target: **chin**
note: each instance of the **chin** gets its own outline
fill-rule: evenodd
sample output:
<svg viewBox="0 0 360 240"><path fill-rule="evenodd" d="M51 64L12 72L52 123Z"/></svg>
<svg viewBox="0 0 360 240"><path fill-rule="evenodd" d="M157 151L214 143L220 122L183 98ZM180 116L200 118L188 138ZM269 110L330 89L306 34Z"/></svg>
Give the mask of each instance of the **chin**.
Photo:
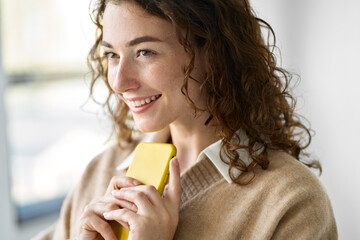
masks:
<svg viewBox="0 0 360 240"><path fill-rule="evenodd" d="M138 130L144 133L150 132L154 132L159 131L165 128L167 126L164 126L158 123L150 122L152 123L146 122L146 123L144 122L140 123L135 120L135 124Z"/></svg>

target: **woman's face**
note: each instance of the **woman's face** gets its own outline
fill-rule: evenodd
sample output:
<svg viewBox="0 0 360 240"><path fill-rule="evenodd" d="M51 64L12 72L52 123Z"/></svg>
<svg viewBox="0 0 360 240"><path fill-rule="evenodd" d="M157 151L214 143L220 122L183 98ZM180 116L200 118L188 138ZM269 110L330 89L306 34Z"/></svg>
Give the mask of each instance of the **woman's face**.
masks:
<svg viewBox="0 0 360 240"><path fill-rule="evenodd" d="M139 6L131 2L125 1L117 5L109 3L105 10L103 18L103 49L108 58L108 80L111 87L129 107L132 112L137 127L144 132L159 130L173 123L187 124L194 120L194 112L187 103L185 96L181 92L181 88L184 78L184 68L190 60L182 45L178 42L174 26L168 21L149 14ZM203 99L200 93L199 84L190 79L189 84L189 95L197 106L204 106ZM203 75L203 68L198 59L191 76L199 80Z"/></svg>

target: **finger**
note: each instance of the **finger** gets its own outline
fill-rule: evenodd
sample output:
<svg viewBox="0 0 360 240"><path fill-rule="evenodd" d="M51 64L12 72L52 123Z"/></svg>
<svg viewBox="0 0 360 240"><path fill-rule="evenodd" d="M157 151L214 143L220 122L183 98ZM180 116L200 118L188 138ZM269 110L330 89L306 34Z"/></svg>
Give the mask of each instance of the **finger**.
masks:
<svg viewBox="0 0 360 240"><path fill-rule="evenodd" d="M92 234L97 231L104 239L114 240L118 240L117 239L109 223L105 220L95 215L93 215L82 221L82 227L83 231L82 231L80 239L87 239L86 235Z"/></svg>
<svg viewBox="0 0 360 240"><path fill-rule="evenodd" d="M180 174L180 170L178 160L176 157L171 160L170 165L169 183L168 188L165 195L165 199L173 204L175 204L179 209L180 205L181 191Z"/></svg>
<svg viewBox="0 0 360 240"><path fill-rule="evenodd" d="M134 212L137 212L138 210L135 204L132 203L124 200L119 200L115 198L112 196L105 196L95 202L91 203L92 204L87 205L82 215L80 220L83 222L87 219L91 219L91 215L97 216L103 219L103 213L122 208L126 208Z"/></svg>
<svg viewBox="0 0 360 240"><path fill-rule="evenodd" d="M105 212L103 215L106 220L111 221L111 220L116 221L122 225L128 230L130 231L130 227L129 226L131 225L139 219L139 216L135 213L127 209L119 209L117 210L112 211L108 212Z"/></svg>
<svg viewBox="0 0 360 240"><path fill-rule="evenodd" d="M110 195L103 197L100 202L97 202L91 205L94 209L94 211L97 215L101 215L102 217L103 212L105 212L121 208L127 208L132 211L137 212L137 208L135 204L124 200L120 200Z"/></svg>
<svg viewBox="0 0 360 240"><path fill-rule="evenodd" d="M156 206L156 205L160 204L160 203L162 200L161 196L155 187L151 185L141 185L129 188L126 189L142 192L146 195L151 203Z"/></svg>
<svg viewBox="0 0 360 240"><path fill-rule="evenodd" d="M106 194L111 194L111 191L114 190L120 189L124 187L130 187L140 185L141 183L135 179L129 177L119 176L113 176L111 180L107 189Z"/></svg>
<svg viewBox="0 0 360 240"><path fill-rule="evenodd" d="M113 191L113 196L118 199L120 200L124 200L135 204L140 211L143 212L147 210L145 209L149 209L153 208L153 206L148 197L144 192L130 188L121 188L123 189Z"/></svg>
<svg viewBox="0 0 360 240"><path fill-rule="evenodd" d="M87 214L91 214L93 213L97 215L102 217L103 212L119 209L119 202L116 202L111 195L100 198L102 199L97 200L86 206L84 213Z"/></svg>
<svg viewBox="0 0 360 240"><path fill-rule="evenodd" d="M133 203L125 200L122 200L115 198L113 195L112 199L113 197L114 205L115 203L118 207L119 208L126 208L134 212L137 212L138 210L137 206ZM111 209L108 211L112 210L116 210L114 209Z"/></svg>

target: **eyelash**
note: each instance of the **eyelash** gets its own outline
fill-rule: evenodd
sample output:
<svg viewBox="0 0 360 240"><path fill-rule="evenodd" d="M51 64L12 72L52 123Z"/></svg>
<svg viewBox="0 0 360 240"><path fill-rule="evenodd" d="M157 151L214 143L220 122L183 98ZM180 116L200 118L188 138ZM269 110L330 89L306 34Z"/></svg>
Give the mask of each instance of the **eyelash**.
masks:
<svg viewBox="0 0 360 240"><path fill-rule="evenodd" d="M137 55L137 57L141 56L146 57L148 57L155 54L154 52L150 50L142 49L143 50L138 50Z"/></svg>
<svg viewBox="0 0 360 240"><path fill-rule="evenodd" d="M104 57L108 57L106 58L111 59L115 58L116 54L112 52L105 52L103 53Z"/></svg>
<svg viewBox="0 0 360 240"><path fill-rule="evenodd" d="M145 57L149 57L156 54L154 53L156 52L154 52L150 50L142 49L137 51L137 57L141 56ZM119 58L119 56L118 56L113 52L104 52L103 55L109 59Z"/></svg>

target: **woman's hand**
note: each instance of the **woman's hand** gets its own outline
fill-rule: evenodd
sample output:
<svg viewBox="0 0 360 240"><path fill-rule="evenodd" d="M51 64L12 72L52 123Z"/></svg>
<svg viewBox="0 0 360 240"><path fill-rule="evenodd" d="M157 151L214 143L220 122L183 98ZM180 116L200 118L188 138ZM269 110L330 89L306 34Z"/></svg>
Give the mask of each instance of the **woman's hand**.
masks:
<svg viewBox="0 0 360 240"><path fill-rule="evenodd" d="M128 177L113 177L106 192L105 196L99 198L94 200L87 205L80 219L82 228L80 235L80 239L95 240L100 239L113 240L117 240L117 239L111 228L109 223L104 218L103 213L106 212L123 208L130 209L128 210L137 212L137 207L132 203L125 200L119 199L114 198L111 194L112 190L120 189L128 187L132 187L140 185L140 182Z"/></svg>
<svg viewBox="0 0 360 240"><path fill-rule="evenodd" d="M164 198L162 198L153 186L147 186L143 185L131 187L113 191L113 196L119 201L124 201L135 205L138 211L134 211L130 208L112 209L103 213L106 220L115 220L121 224L129 230L129 240L137 240L142 239L153 240L168 240L172 239L176 230L178 224L181 192L180 177L180 171L178 161L175 157L170 163L170 169L169 184Z"/></svg>

